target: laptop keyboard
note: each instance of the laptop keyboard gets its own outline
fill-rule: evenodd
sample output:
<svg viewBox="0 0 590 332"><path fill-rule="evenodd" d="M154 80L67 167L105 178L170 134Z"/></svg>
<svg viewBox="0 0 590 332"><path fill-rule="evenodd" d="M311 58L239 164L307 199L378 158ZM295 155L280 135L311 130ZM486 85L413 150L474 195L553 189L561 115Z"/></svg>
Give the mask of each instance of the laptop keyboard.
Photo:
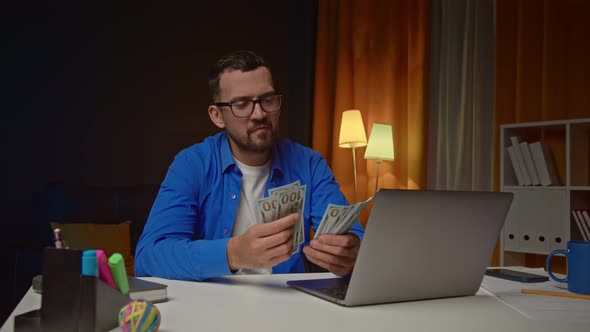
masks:
<svg viewBox="0 0 590 332"><path fill-rule="evenodd" d="M348 285L344 285L344 286L336 288L320 288L314 289L318 292L328 295L332 297L340 300L344 300L347 291Z"/></svg>

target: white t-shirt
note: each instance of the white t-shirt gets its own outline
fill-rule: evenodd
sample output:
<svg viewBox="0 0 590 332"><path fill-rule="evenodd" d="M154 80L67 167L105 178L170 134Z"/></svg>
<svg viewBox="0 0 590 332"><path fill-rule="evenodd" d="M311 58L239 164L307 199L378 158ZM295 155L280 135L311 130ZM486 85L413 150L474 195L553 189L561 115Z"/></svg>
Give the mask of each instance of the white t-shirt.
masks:
<svg viewBox="0 0 590 332"><path fill-rule="evenodd" d="M270 171L271 165L270 161L264 165L260 166L248 166L238 161L234 156L237 165L242 173L242 177L240 198L232 233L232 237L240 235L244 233L251 227L262 220L258 207L258 200L264 196L264 191ZM265 269L240 269L235 274L272 274L272 268Z"/></svg>

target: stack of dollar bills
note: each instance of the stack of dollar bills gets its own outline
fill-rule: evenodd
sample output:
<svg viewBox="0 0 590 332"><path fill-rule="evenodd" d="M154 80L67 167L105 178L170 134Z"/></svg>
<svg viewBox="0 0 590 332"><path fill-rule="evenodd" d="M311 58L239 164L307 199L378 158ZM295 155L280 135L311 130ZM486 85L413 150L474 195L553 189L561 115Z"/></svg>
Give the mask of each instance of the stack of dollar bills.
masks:
<svg viewBox="0 0 590 332"><path fill-rule="evenodd" d="M296 253L299 249L300 244L305 241L304 234L304 225L303 220L306 191L306 185L301 186L298 180L290 184L275 188L269 190L269 197L262 198L258 201L258 205L261 216L264 223L271 222L294 213L299 213L301 217L294 226L295 231L293 237L292 254Z"/></svg>

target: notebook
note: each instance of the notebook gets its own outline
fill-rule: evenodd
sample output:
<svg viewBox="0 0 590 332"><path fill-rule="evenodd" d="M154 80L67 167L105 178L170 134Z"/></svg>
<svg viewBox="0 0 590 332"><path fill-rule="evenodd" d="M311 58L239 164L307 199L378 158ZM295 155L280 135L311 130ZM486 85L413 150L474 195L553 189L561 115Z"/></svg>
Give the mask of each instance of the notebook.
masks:
<svg viewBox="0 0 590 332"><path fill-rule="evenodd" d="M155 282L137 278L133 277L128 277L129 286L130 290L129 292L129 296L131 300L144 300L156 303L161 302L167 301L167 285Z"/></svg>
<svg viewBox="0 0 590 332"><path fill-rule="evenodd" d="M345 306L352 306L473 295L479 288L513 198L513 193L497 192L482 192L395 190L380 190L376 193L353 272L349 277L287 281L287 284L299 290Z"/></svg>
<svg viewBox="0 0 590 332"><path fill-rule="evenodd" d="M167 285L133 277L128 277L129 289L129 298L132 300L144 300L156 303L159 302L163 302L167 301ZM43 278L42 274L37 276L32 279L32 287L35 292L42 293Z"/></svg>

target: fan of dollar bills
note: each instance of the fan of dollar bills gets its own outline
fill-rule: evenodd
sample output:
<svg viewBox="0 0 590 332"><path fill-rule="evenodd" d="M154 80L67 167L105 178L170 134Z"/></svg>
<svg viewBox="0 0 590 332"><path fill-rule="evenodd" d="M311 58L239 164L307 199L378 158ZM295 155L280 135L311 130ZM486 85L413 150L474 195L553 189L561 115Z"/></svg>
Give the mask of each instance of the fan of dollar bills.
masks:
<svg viewBox="0 0 590 332"><path fill-rule="evenodd" d="M306 185L301 186L299 180L289 184L269 190L269 197L262 198L258 201L258 205L261 216L264 223L271 222L294 213L299 213L301 217L299 221L295 224L295 232L293 238L292 254L298 252L300 246L304 241L304 225L303 220L306 191ZM321 234L344 234L350 229L372 198L370 198L366 201L347 206L329 204L322 218L320 225L315 233L315 237Z"/></svg>
<svg viewBox="0 0 590 332"><path fill-rule="evenodd" d="M333 204L329 204L325 212L324 213L319 226L313 238L315 238L322 234L343 234L347 233L361 214L373 197L371 197L365 201L356 203L352 205L346 206Z"/></svg>

